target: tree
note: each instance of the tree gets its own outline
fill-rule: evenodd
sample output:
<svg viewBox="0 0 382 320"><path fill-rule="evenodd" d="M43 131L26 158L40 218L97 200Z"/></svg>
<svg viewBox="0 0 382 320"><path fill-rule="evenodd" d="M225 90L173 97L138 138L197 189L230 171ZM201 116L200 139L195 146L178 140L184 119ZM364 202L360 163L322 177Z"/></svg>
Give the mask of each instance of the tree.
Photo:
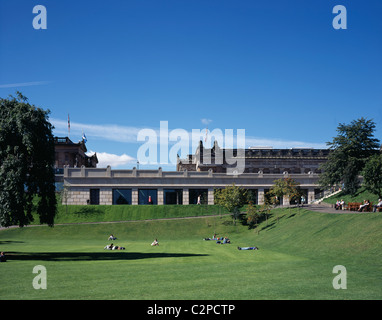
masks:
<svg viewBox="0 0 382 320"><path fill-rule="evenodd" d="M4 226L17 225L21 227L33 221L32 211L35 210L39 216L40 222L53 226L56 209L56 203L53 166L55 154L54 147L54 139L52 133L52 126L48 121L49 110L46 111L29 104L26 97L17 91L17 98L10 96L8 100L0 98L0 225Z"/></svg>
<svg viewBox="0 0 382 320"><path fill-rule="evenodd" d="M265 219L267 220L270 213L271 206L267 203L265 203L260 206L254 206L252 202L251 201L248 205L247 210L247 223L250 229L253 228L257 227L258 223Z"/></svg>
<svg viewBox="0 0 382 320"><path fill-rule="evenodd" d="M243 205L247 203L246 190L237 186L233 183L232 185L227 186L223 189L215 189L215 203L227 209L232 215L235 225L237 220L240 216L240 209Z"/></svg>
<svg viewBox="0 0 382 320"><path fill-rule="evenodd" d="M365 165L364 170L363 168L364 185L366 189L372 193L378 195L380 199L381 197L382 199L382 154L378 154L380 155L375 155L370 158Z"/></svg>
<svg viewBox="0 0 382 320"><path fill-rule="evenodd" d="M362 118L357 120L353 120L349 125L341 124L337 127L338 136L334 137L332 142L326 142L331 151L328 157L328 161L321 166L323 172L320 176L319 183L321 187L326 188L340 184L344 184L344 192L350 194L354 195L357 191L359 187L359 176L367 161L370 157L378 152L380 144L379 140L374 138L375 122Z"/></svg>
<svg viewBox="0 0 382 320"><path fill-rule="evenodd" d="M286 178L281 178L277 180L274 181L274 185L272 187L270 191L271 197L269 198L276 200L275 196L276 197L282 197L286 196L289 200L290 201L294 198L299 198L300 194L298 186L300 184L293 179L289 177Z"/></svg>

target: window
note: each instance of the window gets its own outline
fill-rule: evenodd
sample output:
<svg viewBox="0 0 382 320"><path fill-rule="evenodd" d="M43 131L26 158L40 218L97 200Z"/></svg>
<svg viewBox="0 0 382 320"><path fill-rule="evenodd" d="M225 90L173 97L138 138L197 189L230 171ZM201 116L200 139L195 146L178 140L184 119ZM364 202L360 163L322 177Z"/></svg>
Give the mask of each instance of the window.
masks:
<svg viewBox="0 0 382 320"><path fill-rule="evenodd" d="M127 205L132 203L132 190L130 189L113 189L113 205Z"/></svg>
<svg viewBox="0 0 382 320"><path fill-rule="evenodd" d="M100 195L100 189L90 189L90 204L93 205L99 205Z"/></svg>
<svg viewBox="0 0 382 320"><path fill-rule="evenodd" d="M182 189L164 189L163 193L164 195L164 204L183 204L183 193Z"/></svg>
<svg viewBox="0 0 382 320"><path fill-rule="evenodd" d="M157 204L157 189L139 189L138 192L138 204L142 205L149 204Z"/></svg>
<svg viewBox="0 0 382 320"><path fill-rule="evenodd" d="M208 202L208 189L189 189L189 204L197 204L198 202L198 197L200 200L200 204L207 204Z"/></svg>

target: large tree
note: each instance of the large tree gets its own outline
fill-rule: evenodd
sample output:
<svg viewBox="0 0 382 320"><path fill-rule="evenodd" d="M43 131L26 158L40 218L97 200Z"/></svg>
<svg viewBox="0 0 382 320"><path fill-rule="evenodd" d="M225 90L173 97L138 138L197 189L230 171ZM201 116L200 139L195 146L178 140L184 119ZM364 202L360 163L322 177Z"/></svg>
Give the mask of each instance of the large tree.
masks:
<svg viewBox="0 0 382 320"><path fill-rule="evenodd" d="M301 196L299 187L299 183L297 182L293 179L289 177L285 178L281 178L277 180L274 181L274 185L271 188L269 192L268 198L269 198L273 199L273 203L276 199L275 197L283 198L285 195L288 199L289 204L292 200L297 199Z"/></svg>
<svg viewBox="0 0 382 320"><path fill-rule="evenodd" d="M332 142L326 142L331 150L327 162L322 165L323 172L320 177L319 184L324 188L340 184L344 184L344 192L354 195L359 187L359 177L368 159L379 151L380 143L378 139L374 138L375 123L371 120L362 118L354 120L349 124L340 124L337 128L338 135L334 137Z"/></svg>
<svg viewBox="0 0 382 320"><path fill-rule="evenodd" d="M52 132L52 126L48 119L49 110L46 111L29 104L26 97L17 91L17 96L6 99L0 98L0 226L18 225L21 227L33 221L32 211L36 211L39 216L40 223L46 223L50 226L53 226L56 209L56 203L53 166L55 154L54 147L54 138Z"/></svg>
<svg viewBox="0 0 382 320"><path fill-rule="evenodd" d="M379 196L379 198L382 198L382 154L378 154L371 157L366 164L362 173L362 174L364 178L364 185L367 190Z"/></svg>
<svg viewBox="0 0 382 320"><path fill-rule="evenodd" d="M215 203L227 209L231 214L235 225L237 220L240 216L240 208L247 203L247 190L237 186L233 183L232 185L228 185L223 189L215 189Z"/></svg>

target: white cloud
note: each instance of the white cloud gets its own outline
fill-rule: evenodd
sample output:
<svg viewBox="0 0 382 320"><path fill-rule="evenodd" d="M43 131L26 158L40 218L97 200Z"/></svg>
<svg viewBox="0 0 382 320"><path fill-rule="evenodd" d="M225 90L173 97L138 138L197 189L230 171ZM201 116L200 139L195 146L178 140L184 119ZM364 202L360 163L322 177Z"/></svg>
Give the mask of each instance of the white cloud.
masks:
<svg viewBox="0 0 382 320"><path fill-rule="evenodd" d="M70 134L72 135L82 136L82 131L86 134L87 138L91 137L105 140L121 142L137 142L137 136L141 128L132 127L109 124L101 125L79 123L70 121ZM68 124L67 120L61 120L52 118L50 121L54 126L55 128L54 130L56 134L68 135Z"/></svg>
<svg viewBox="0 0 382 320"><path fill-rule="evenodd" d="M18 83L8 84L0 84L0 88L12 88L23 87L30 86L45 85L51 83L50 81L35 81L33 82Z"/></svg>
<svg viewBox="0 0 382 320"><path fill-rule="evenodd" d="M86 135L88 139L95 139L112 141L116 142L144 144L145 142L137 140L138 134L143 128L115 125L111 124L99 125L71 122L71 135L81 137L83 131ZM267 146L277 149L290 148L327 148L326 143L316 143L301 141L278 139L271 139L259 137L245 136L245 144L246 148L252 147ZM182 150L175 150L180 152L182 157L189 153L195 152L195 148L198 144L200 139L204 139L205 135L204 130L200 130L200 137L198 137L196 142L192 140L194 138L191 131L182 130L182 141L169 141L168 145L169 153L175 142L177 147ZM102 152L97 152L97 156L99 160L98 167L105 167L109 165L113 167L119 167L128 164L135 164L137 159L131 156L125 154L119 155ZM51 123L55 126L54 135L68 135L68 125L67 120L50 119ZM160 131L156 128L145 128L151 130L156 135L158 144L160 140L159 135ZM233 147L237 142L236 130L233 130ZM211 145L204 145L208 147L212 147L212 141L208 140ZM208 123L212 121L208 119L201 119ZM225 135L225 130L221 129L222 134ZM169 128L169 134L173 131ZM227 139L223 135L222 139ZM159 153L156 155L159 157Z"/></svg>
<svg viewBox="0 0 382 320"><path fill-rule="evenodd" d="M202 124L206 125L210 124L213 120L205 118L202 118L201 120Z"/></svg>
<svg viewBox="0 0 382 320"><path fill-rule="evenodd" d="M97 167L102 168L106 168L109 164L112 168L116 168L131 163L135 163L136 159L130 156L125 154L119 155L103 152L97 152L97 156L99 163L98 161ZM93 155L95 152L91 151L86 154L89 156Z"/></svg>
<svg viewBox="0 0 382 320"><path fill-rule="evenodd" d="M276 148L274 149L295 148L316 148L318 149L323 148L323 149L327 148L326 144L324 143L316 143L300 141L287 140L277 139L272 139L253 137L246 137L246 147L257 147L262 146L262 147L266 146Z"/></svg>

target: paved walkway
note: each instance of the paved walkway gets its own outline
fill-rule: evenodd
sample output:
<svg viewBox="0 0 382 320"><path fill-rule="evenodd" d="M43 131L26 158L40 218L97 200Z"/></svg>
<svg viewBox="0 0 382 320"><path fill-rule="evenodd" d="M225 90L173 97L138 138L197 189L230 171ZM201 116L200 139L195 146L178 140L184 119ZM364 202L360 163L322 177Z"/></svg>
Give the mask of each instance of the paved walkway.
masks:
<svg viewBox="0 0 382 320"><path fill-rule="evenodd" d="M338 214L359 214L361 213L357 211L341 210L337 210L329 204L322 203L320 204L314 204L304 205L304 208L315 212L325 213Z"/></svg>
<svg viewBox="0 0 382 320"><path fill-rule="evenodd" d="M177 217L161 218L155 219L133 220L110 221L90 222L83 222L54 224L54 226L70 225L89 224L111 224L116 223L137 222L146 222L160 220L182 220L187 219L202 218L217 217L221 217L231 215L229 214L218 214L214 215L205 215L197 216ZM17 225L11 225L13 226L5 227L1 227L0 225L0 230L20 227ZM40 225L42 224L36 225L31 224L23 227L34 227L47 226L46 224Z"/></svg>

